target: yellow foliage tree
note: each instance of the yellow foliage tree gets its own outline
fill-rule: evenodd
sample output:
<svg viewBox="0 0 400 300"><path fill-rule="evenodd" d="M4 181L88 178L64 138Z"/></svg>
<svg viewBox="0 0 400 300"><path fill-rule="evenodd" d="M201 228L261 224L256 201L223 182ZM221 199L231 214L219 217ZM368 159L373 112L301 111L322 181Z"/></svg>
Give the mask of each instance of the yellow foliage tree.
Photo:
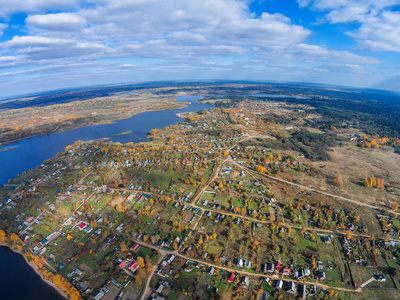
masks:
<svg viewBox="0 0 400 300"><path fill-rule="evenodd" d="M137 259L137 262L139 266L143 268L145 265L144 259L143 258L139 256Z"/></svg>
<svg viewBox="0 0 400 300"><path fill-rule="evenodd" d="M0 230L0 242L4 242L6 239L6 233L2 230Z"/></svg>

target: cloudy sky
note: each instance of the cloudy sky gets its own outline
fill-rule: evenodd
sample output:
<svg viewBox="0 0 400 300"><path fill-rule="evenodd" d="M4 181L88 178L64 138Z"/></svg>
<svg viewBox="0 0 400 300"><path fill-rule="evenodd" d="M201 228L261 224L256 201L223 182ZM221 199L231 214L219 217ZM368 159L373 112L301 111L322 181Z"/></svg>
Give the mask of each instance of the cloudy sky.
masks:
<svg viewBox="0 0 400 300"><path fill-rule="evenodd" d="M368 87L400 91L400 0L194 0L0 0L0 97L72 87L106 84L168 80L220 79L234 80L292 81Z"/></svg>

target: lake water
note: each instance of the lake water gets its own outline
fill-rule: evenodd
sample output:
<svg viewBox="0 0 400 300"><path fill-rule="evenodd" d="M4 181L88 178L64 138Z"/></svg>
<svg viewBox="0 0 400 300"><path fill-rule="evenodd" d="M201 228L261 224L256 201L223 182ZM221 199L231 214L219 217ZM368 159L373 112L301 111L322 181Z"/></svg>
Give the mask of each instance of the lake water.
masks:
<svg viewBox="0 0 400 300"><path fill-rule="evenodd" d="M73 143L77 140L91 140L109 137L115 142L127 143L128 142L141 142L148 141L147 134L151 129L158 128L158 129L179 123L182 119L177 116L178 113L196 111L214 107L207 104L200 104L195 102L202 96L182 96L177 98L178 101L192 102L187 108L175 110L157 111L141 113L126 119L116 121L112 124L100 125L83 127L65 132L51 134L27 139L7 145L6 147L16 147L15 149L6 151L0 151L0 160L1 164L0 171L0 185L7 183L9 178L15 178L16 175L34 168L47 159L54 157L56 153L64 151L65 147ZM119 136L112 136L127 131L132 131L132 133Z"/></svg>
<svg viewBox="0 0 400 300"><path fill-rule="evenodd" d="M66 146L72 144L77 140L89 140L112 137L112 141L124 143L148 141L147 134L150 130L176 124L183 120L175 114L186 112L192 112L212 108L212 105L195 103L201 96L183 96L176 99L192 103L184 109L148 112L142 113L123 120L119 120L112 124L84 127L73 130L31 138L7 145L7 147L17 147L16 149L0 152L0 184L6 183L9 178L13 178L17 175L34 168L47 159L55 156L57 152L64 151ZM26 263L22 256L4 247L0 247L0 299L27 300L59 300L63 299L55 289L45 283ZM132 130L132 134L117 136L113 135Z"/></svg>

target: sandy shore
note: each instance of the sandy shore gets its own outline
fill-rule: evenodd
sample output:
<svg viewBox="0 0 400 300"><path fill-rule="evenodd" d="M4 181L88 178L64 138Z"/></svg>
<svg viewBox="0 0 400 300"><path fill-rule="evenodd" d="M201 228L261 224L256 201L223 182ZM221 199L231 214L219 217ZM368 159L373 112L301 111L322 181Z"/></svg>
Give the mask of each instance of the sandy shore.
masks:
<svg viewBox="0 0 400 300"><path fill-rule="evenodd" d="M66 299L70 299L68 297L61 288L57 286L52 282L49 281L45 279L41 272L39 268L31 262L29 262L23 254L17 249L9 245L4 243L0 243L0 246L6 247L13 251L14 252L20 254L24 259L29 266L40 276L42 280L55 289L56 289L59 294Z"/></svg>

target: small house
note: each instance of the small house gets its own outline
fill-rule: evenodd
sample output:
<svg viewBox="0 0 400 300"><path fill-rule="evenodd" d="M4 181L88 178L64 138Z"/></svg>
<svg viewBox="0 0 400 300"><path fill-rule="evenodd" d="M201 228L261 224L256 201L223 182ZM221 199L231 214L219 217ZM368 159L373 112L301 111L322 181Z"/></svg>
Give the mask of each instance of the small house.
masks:
<svg viewBox="0 0 400 300"><path fill-rule="evenodd" d="M289 281L291 282L288 282L286 290L288 293L295 294L297 293L296 287L294 283L295 282Z"/></svg>
<svg viewBox="0 0 400 300"><path fill-rule="evenodd" d="M283 285L283 281L282 280L278 280L277 284L276 285L276 289L279 289L277 290L282 289Z"/></svg>
<svg viewBox="0 0 400 300"><path fill-rule="evenodd" d="M275 269L275 265L272 263L268 263L267 266L267 272L269 273L273 273Z"/></svg>
<svg viewBox="0 0 400 300"><path fill-rule="evenodd" d="M228 282L234 283L232 282L234 282L235 274L233 273L232 272L229 278L228 277Z"/></svg>
<svg viewBox="0 0 400 300"><path fill-rule="evenodd" d="M249 282L249 278L250 277L246 276L242 278L242 284L243 288L247 288L249 286L250 280Z"/></svg>
<svg viewBox="0 0 400 300"><path fill-rule="evenodd" d="M135 252L139 250L140 246L140 245L136 243L129 249L134 252Z"/></svg>
<svg viewBox="0 0 400 300"><path fill-rule="evenodd" d="M279 260L277 260L275 266L275 270L278 274L280 272L281 264Z"/></svg>
<svg viewBox="0 0 400 300"><path fill-rule="evenodd" d="M290 274L290 268L287 266L285 266L283 270L283 275L285 276L289 276Z"/></svg>

